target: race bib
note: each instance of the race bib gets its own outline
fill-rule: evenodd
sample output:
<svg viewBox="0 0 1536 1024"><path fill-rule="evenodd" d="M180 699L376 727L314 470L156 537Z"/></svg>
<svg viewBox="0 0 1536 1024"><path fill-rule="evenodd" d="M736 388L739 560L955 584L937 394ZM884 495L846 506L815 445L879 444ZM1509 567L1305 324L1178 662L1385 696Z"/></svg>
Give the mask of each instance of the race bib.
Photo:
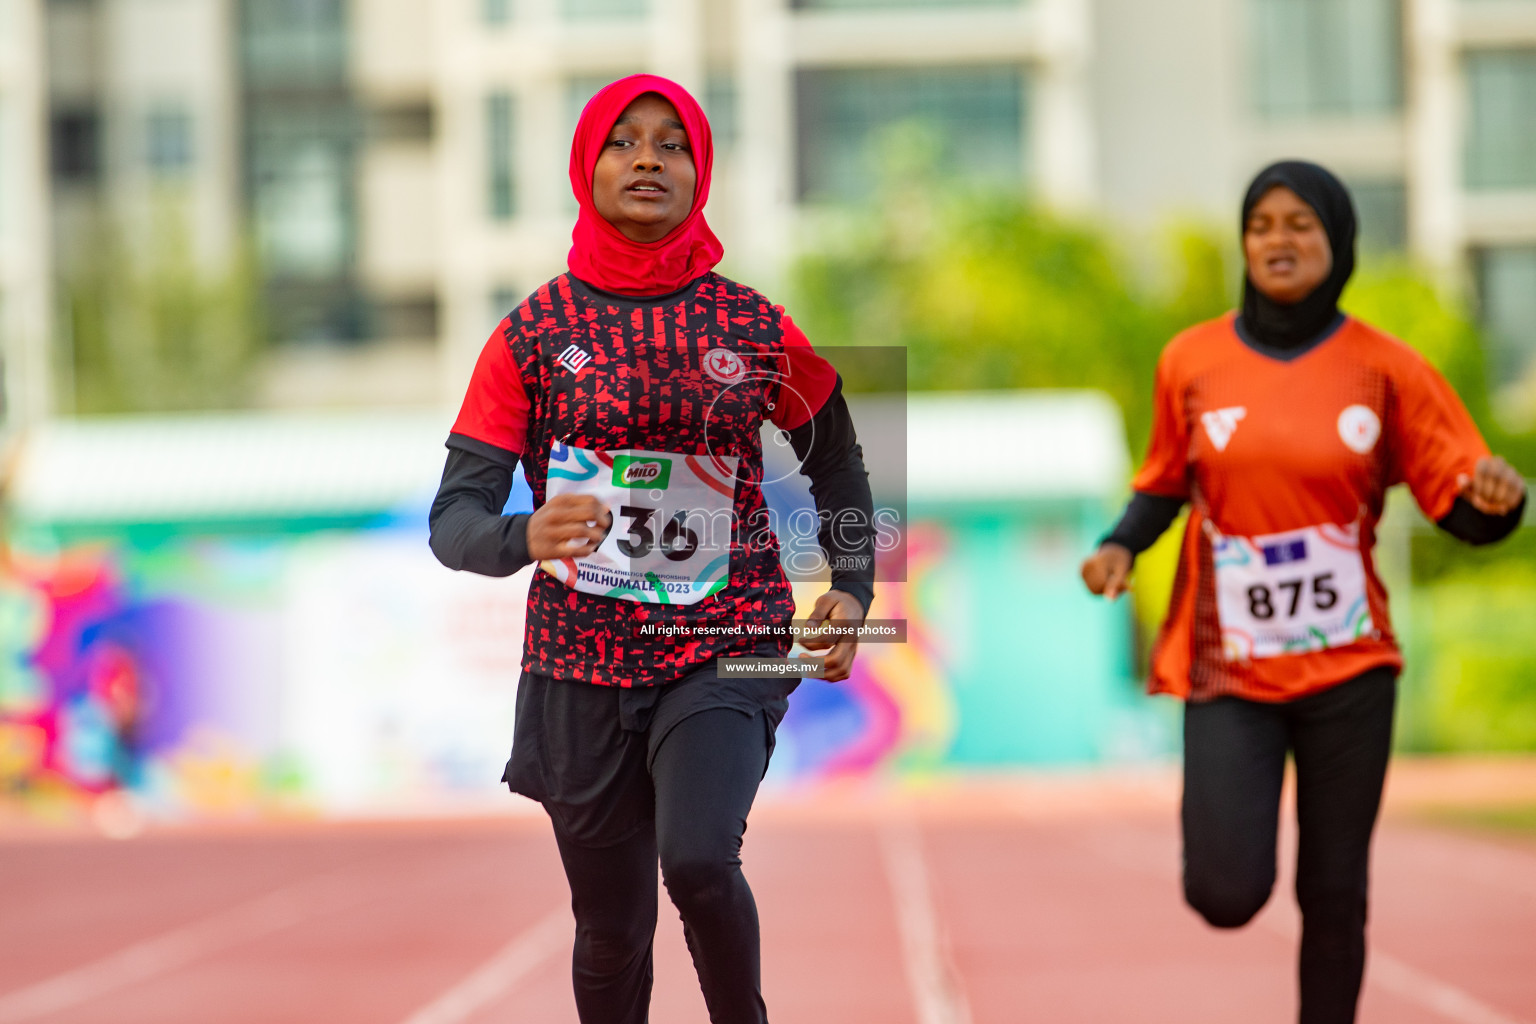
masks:
<svg viewBox="0 0 1536 1024"><path fill-rule="evenodd" d="M551 449L546 488L548 496L578 494L595 496L610 512L613 524L597 549L585 558L542 561L541 568L575 590L606 597L651 603L686 605L701 601L725 586L729 578L736 457L682 455L633 449L598 452L555 443Z"/></svg>
<svg viewBox="0 0 1536 1024"><path fill-rule="evenodd" d="M1211 528L1220 624L1225 660L1242 661L1346 646L1374 630L1366 591L1366 575L1359 543L1359 526L1329 525L1258 537L1226 536Z"/></svg>

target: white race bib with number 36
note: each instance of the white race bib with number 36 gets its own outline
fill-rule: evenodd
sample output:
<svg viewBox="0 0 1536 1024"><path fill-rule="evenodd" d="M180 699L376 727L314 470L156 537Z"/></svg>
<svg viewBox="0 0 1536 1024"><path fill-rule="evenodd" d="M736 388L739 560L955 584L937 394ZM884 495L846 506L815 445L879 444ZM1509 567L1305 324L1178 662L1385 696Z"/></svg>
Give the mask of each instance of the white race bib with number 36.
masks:
<svg viewBox="0 0 1536 1024"><path fill-rule="evenodd" d="M1258 537L1225 536L1210 527L1224 657L1231 662L1335 648L1350 644L1373 630L1357 524L1344 527L1330 524Z"/></svg>
<svg viewBox="0 0 1536 1024"><path fill-rule="evenodd" d="M698 603L728 583L736 457L686 455L631 449L597 452L556 443L552 446L547 478L547 495L578 494L595 496L610 512L613 524L596 551L582 559L545 560L540 567L577 591L613 598L652 603L685 605Z"/></svg>

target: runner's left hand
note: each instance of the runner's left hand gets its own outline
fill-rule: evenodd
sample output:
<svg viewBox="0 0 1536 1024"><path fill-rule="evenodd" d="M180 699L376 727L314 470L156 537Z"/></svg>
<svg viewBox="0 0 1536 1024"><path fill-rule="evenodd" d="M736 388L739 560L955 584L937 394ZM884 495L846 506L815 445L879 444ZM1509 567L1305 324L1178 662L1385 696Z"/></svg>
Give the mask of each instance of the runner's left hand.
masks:
<svg viewBox="0 0 1536 1024"><path fill-rule="evenodd" d="M1503 515L1514 509L1520 502L1525 492L1525 479L1501 457L1491 456L1479 460L1472 476L1464 474L1458 477L1458 488L1462 497L1483 513L1491 515Z"/></svg>
<svg viewBox="0 0 1536 1024"><path fill-rule="evenodd" d="M818 598L807 621L813 628L819 623L830 621L839 623L862 624L865 618L863 607L858 600L846 592L832 590ZM802 639L801 645L808 650L830 650L823 660L825 673L821 678L833 682L848 679L857 649L857 640L841 640L834 642L826 639Z"/></svg>

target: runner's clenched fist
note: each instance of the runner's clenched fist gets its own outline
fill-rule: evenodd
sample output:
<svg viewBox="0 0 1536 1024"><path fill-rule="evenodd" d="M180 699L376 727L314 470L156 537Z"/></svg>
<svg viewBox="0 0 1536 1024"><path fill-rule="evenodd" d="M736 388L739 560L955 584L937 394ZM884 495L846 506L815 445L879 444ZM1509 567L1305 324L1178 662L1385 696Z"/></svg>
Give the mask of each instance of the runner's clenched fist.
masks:
<svg viewBox="0 0 1536 1024"><path fill-rule="evenodd" d="M1130 588L1127 580L1133 564L1133 556L1127 548L1115 543L1105 543L1082 563L1080 570L1082 577L1091 593L1113 599Z"/></svg>
<svg viewBox="0 0 1536 1024"><path fill-rule="evenodd" d="M528 556L538 561L568 558L581 558L592 554L606 536L612 525L612 516L596 497L588 495L565 494L552 497L530 516L527 531Z"/></svg>
<svg viewBox="0 0 1536 1024"><path fill-rule="evenodd" d="M1472 476L1460 475L1457 481L1460 494L1479 511L1491 515L1502 515L1511 511L1519 504L1525 493L1525 479L1501 457L1491 456L1479 459Z"/></svg>

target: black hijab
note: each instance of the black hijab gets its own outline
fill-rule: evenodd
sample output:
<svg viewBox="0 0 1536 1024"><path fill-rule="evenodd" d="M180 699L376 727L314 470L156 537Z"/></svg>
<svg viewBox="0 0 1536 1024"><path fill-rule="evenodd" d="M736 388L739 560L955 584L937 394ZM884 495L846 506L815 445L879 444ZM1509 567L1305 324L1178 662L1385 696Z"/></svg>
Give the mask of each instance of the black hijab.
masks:
<svg viewBox="0 0 1536 1024"><path fill-rule="evenodd" d="M1332 253L1332 266L1329 276L1309 295L1294 305L1281 305L1261 294L1245 271L1240 329L1254 340L1267 347L1285 350L1298 348L1329 334L1341 316L1337 303L1355 267L1356 215L1348 190L1332 173L1317 164L1301 161L1281 161L1261 170L1249 187L1243 203L1241 228L1244 232L1253 207L1274 187L1284 185L1315 210L1328 239Z"/></svg>

